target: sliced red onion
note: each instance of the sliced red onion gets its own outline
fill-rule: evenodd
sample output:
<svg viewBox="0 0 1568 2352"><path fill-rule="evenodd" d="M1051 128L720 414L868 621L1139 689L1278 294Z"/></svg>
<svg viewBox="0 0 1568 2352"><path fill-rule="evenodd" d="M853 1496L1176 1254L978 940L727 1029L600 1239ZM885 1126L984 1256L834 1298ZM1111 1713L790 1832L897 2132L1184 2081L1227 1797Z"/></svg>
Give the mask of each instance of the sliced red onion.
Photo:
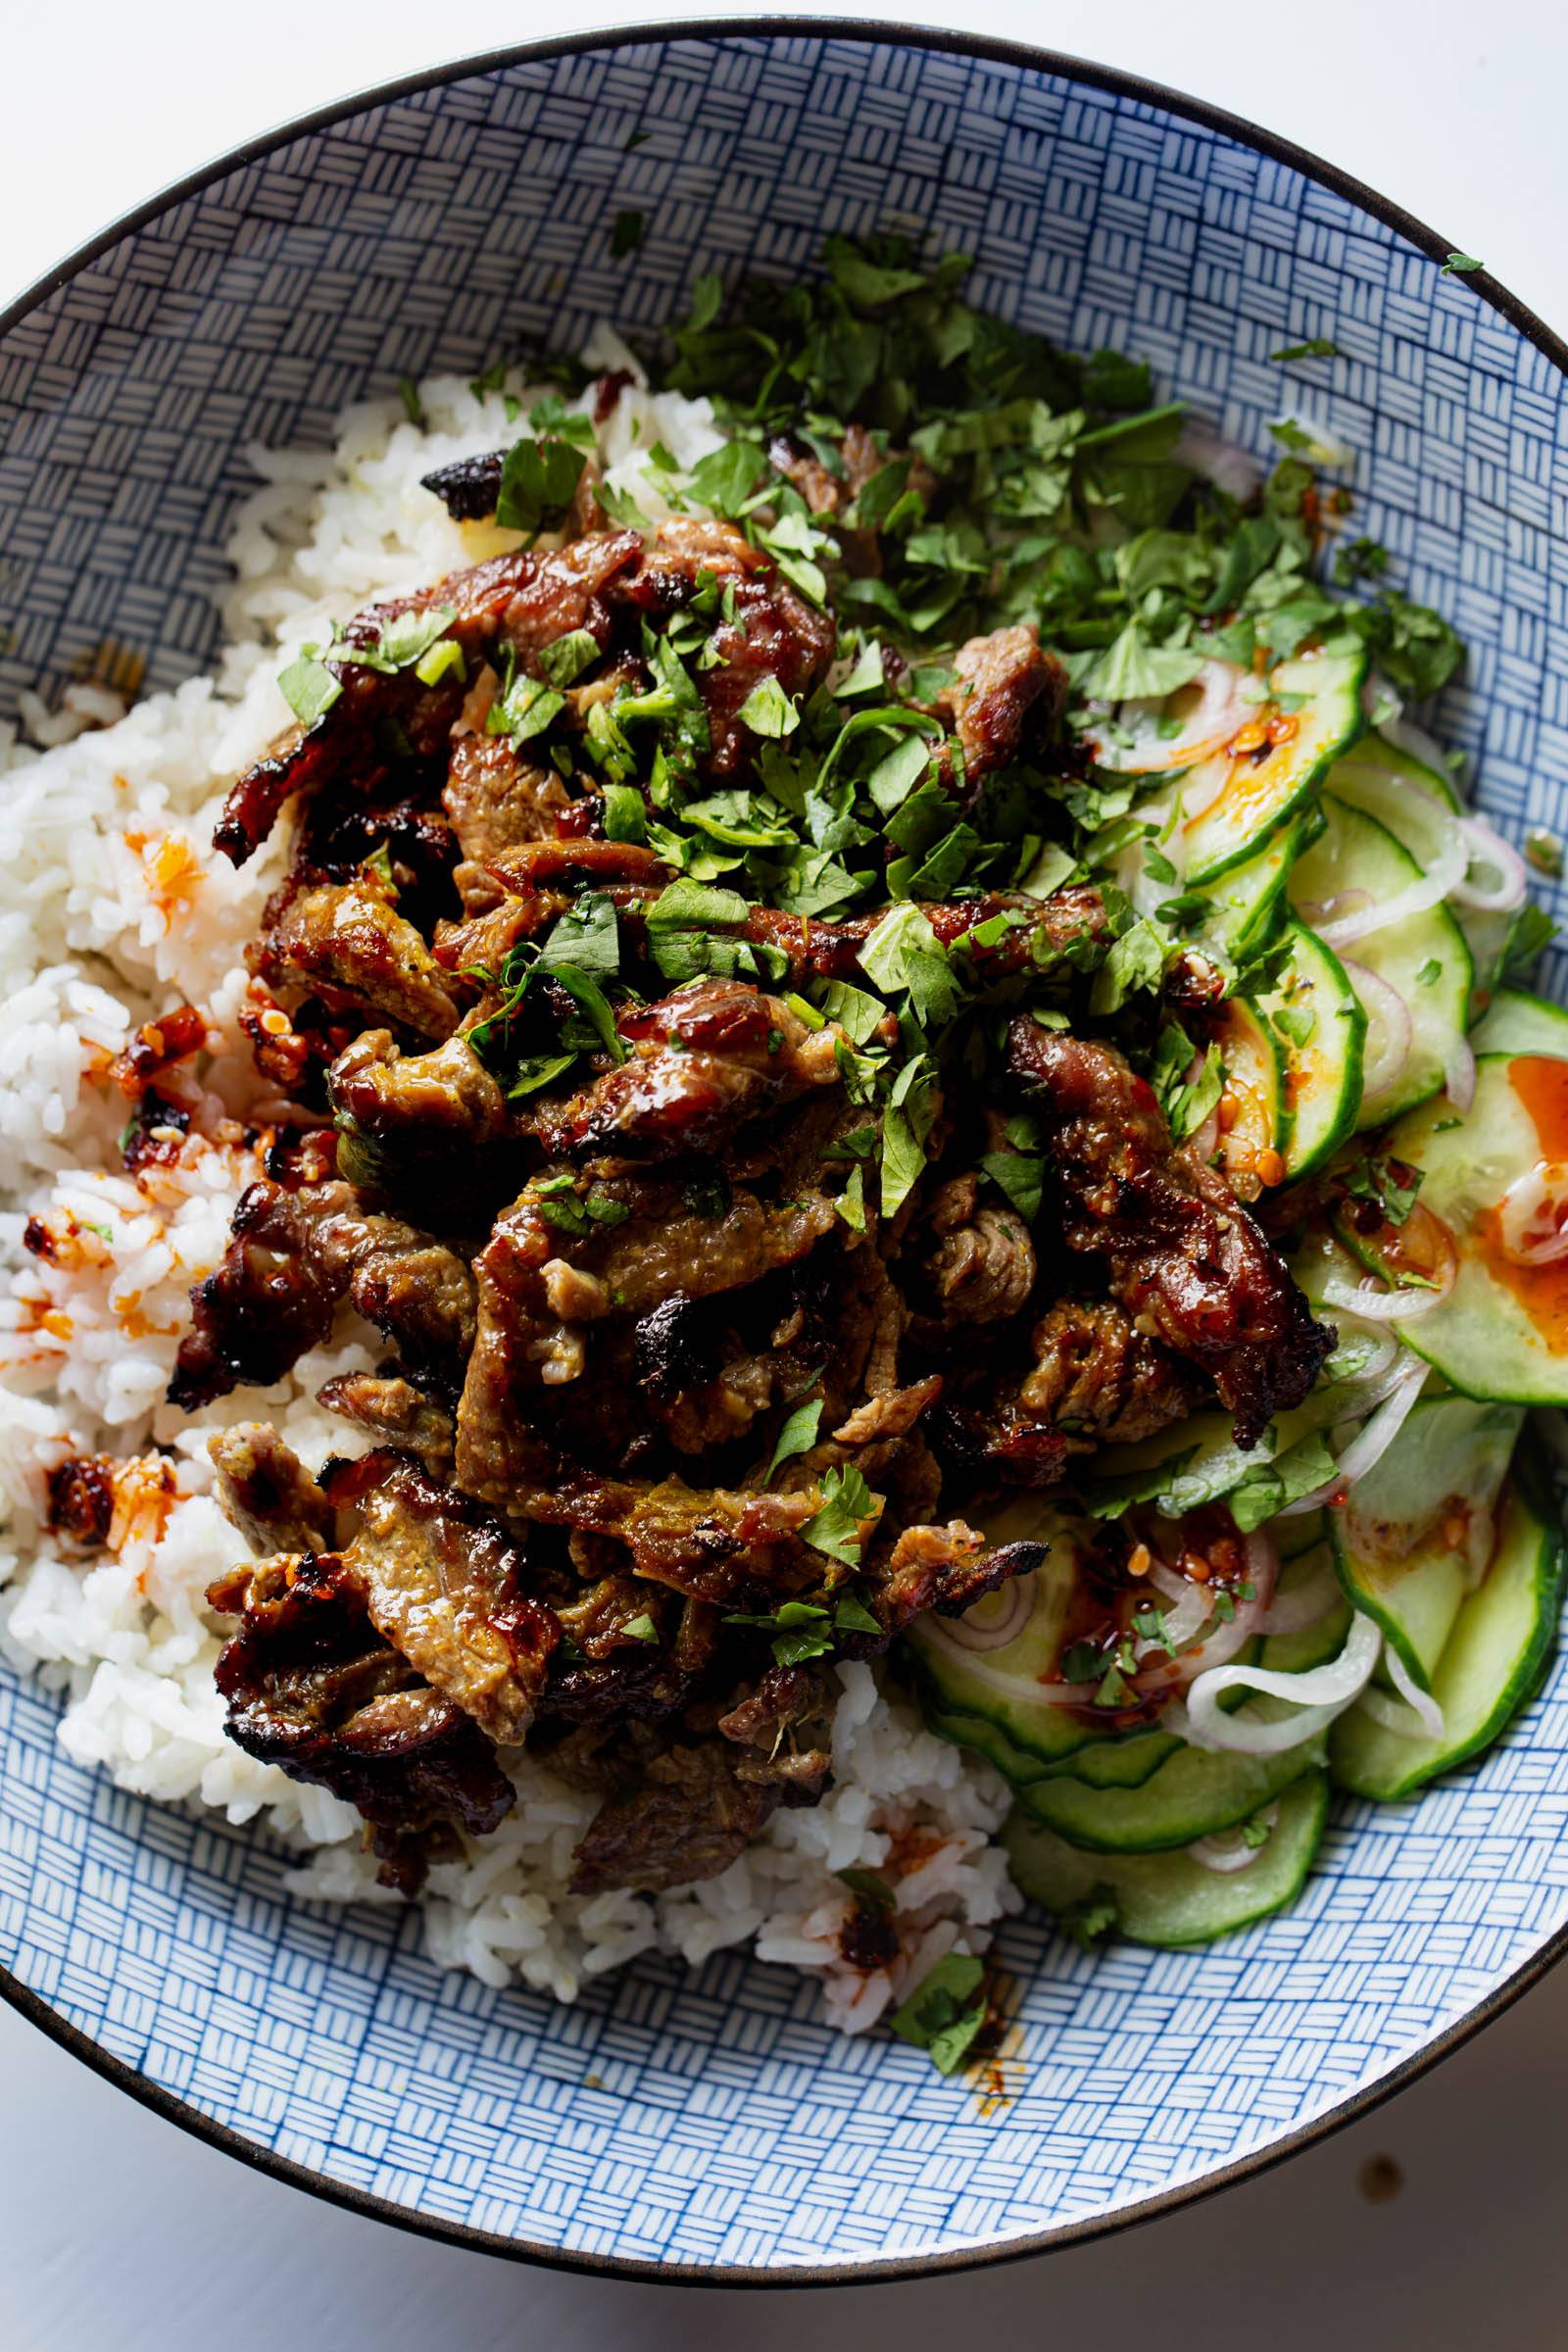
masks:
<svg viewBox="0 0 1568 2352"><path fill-rule="evenodd" d="M1222 748L1252 716L1251 708L1240 700L1240 689L1251 673L1235 664L1214 660L1207 662L1195 681L1200 687L1200 701L1184 719L1180 734L1167 738L1152 731L1165 713L1165 698L1118 706L1119 724L1135 734L1130 746L1097 738L1092 726L1087 736L1098 764L1116 771L1143 774L1167 773L1192 765ZM1140 738L1140 721L1147 722L1151 731Z"/></svg>
<svg viewBox="0 0 1568 2352"><path fill-rule="evenodd" d="M1303 1631L1320 1622L1341 1596L1342 1589L1335 1571L1331 1547L1325 1543L1302 1554L1291 1565L1299 1566L1303 1560L1311 1563L1311 1574L1289 1591L1277 1592L1258 1629L1264 1636L1286 1635Z"/></svg>
<svg viewBox="0 0 1568 2352"><path fill-rule="evenodd" d="M1213 1595L1207 1589L1157 1563L1149 1571L1149 1581L1173 1606L1162 1614L1164 1639L1162 1643L1146 1645L1151 1652L1157 1646L1169 1652L1181 1650L1194 1640L1212 1614Z"/></svg>
<svg viewBox="0 0 1568 2352"><path fill-rule="evenodd" d="M1508 1186L1498 1209L1498 1236L1504 1254L1514 1263L1528 1267L1554 1263L1568 1255L1568 1166L1560 1162L1539 1162Z"/></svg>
<svg viewBox="0 0 1568 2352"><path fill-rule="evenodd" d="M1408 1005L1398 990L1365 965L1347 957L1344 966L1368 1016L1368 1048L1362 1058L1362 1108L1375 1108L1379 1100L1392 1092L1407 1064L1414 1026Z"/></svg>
<svg viewBox="0 0 1568 2352"><path fill-rule="evenodd" d="M1451 1105L1462 1114L1468 1112L1474 1102L1477 1079L1475 1055L1466 1039L1456 1035L1445 1059L1445 1089Z"/></svg>
<svg viewBox="0 0 1568 2352"><path fill-rule="evenodd" d="M1387 1644L1385 1658L1390 1676L1400 1695L1396 1699L1369 1684L1356 1702L1358 1709L1381 1727L1399 1737L1428 1739L1441 1741L1446 1736L1445 1712L1433 1695L1416 1685L1393 1644Z"/></svg>
<svg viewBox="0 0 1568 2352"><path fill-rule="evenodd" d="M1290 1674L1250 1665L1230 1664L1200 1675L1189 1690L1185 1707L1166 1709L1163 1721L1196 1747L1255 1755L1279 1754L1297 1746L1333 1721L1361 1694L1376 1665L1384 1639L1375 1621L1359 1613L1353 1617L1344 1647L1337 1659L1300 1673ZM1299 1712L1273 1722L1225 1712L1219 1699L1233 1688L1291 1702Z"/></svg>
<svg viewBox="0 0 1568 2352"><path fill-rule="evenodd" d="M1185 1849L1186 1853L1202 1867L1218 1874L1230 1875L1250 1867L1266 1848L1264 1843L1249 1844L1242 1828L1197 1839ZM1279 1808L1277 1800L1260 1817L1270 1834L1277 1824Z"/></svg>
<svg viewBox="0 0 1568 2352"><path fill-rule="evenodd" d="M1475 911L1496 912L1509 911L1522 905L1528 894L1528 875L1523 859L1510 844L1480 818L1469 816L1456 820L1458 832L1467 855L1467 866L1449 893L1456 904ZM1490 890L1469 881L1469 867L1477 863L1493 867L1500 876L1497 885Z"/></svg>
<svg viewBox="0 0 1568 2352"><path fill-rule="evenodd" d="M1425 872L1389 898L1315 926L1324 942L1338 953L1362 938L1424 911L1452 895L1465 874L1467 862L1465 847L1455 834L1430 862Z"/></svg>
<svg viewBox="0 0 1568 2352"><path fill-rule="evenodd" d="M1264 469L1259 461L1249 452L1224 439L1210 422L1190 414L1184 420L1172 452L1177 461L1189 466L1245 505L1250 502L1261 485Z"/></svg>
<svg viewBox="0 0 1568 2352"><path fill-rule="evenodd" d="M1350 1283L1331 1271L1322 1282L1323 1303L1374 1320L1388 1322L1409 1320L1429 1312L1448 1295L1456 1276L1456 1261L1451 1253L1446 1254L1437 1287L1383 1291Z"/></svg>
<svg viewBox="0 0 1568 2352"><path fill-rule="evenodd" d="M1334 1476L1317 1490L1281 1509L1278 1518L1301 1516L1348 1491L1388 1450L1419 1396L1429 1368L1423 1360L1410 1355L1386 1398L1337 1458Z"/></svg>
<svg viewBox="0 0 1568 2352"><path fill-rule="evenodd" d="M964 1615L945 1621L944 1632L961 1648L976 1654L1003 1648L1018 1638L1030 1619L1036 1600L1035 1576L1030 1573L1018 1576L981 1598Z"/></svg>
<svg viewBox="0 0 1568 2352"><path fill-rule="evenodd" d="M1440 775L1448 776L1452 774L1447 753L1429 732L1406 717L1401 710L1398 715L1384 719L1379 732L1397 750L1420 761ZM1425 793L1426 787L1417 778L1402 778ZM1375 762L1375 746L1365 755Z"/></svg>

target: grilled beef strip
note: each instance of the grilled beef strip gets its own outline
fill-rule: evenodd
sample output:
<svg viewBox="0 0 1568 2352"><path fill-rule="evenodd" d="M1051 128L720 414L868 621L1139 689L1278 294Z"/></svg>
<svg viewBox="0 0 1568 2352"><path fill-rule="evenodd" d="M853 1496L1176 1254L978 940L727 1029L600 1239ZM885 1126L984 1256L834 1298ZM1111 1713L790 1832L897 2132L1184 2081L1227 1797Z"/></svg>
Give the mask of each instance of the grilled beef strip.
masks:
<svg viewBox="0 0 1568 2352"><path fill-rule="evenodd" d="M1020 1014L1007 1033L1008 1064L1018 1095L1040 1118L1047 1138L1046 1165L1059 1203L1063 1237L1069 1249L1103 1260L1113 1298L1211 1379L1223 1403L1234 1413L1238 1445L1252 1447L1273 1414L1302 1401L1335 1342L1332 1328L1317 1323L1287 1270L1220 1175L1173 1142L1153 1092L1113 1048L1044 1028Z"/></svg>

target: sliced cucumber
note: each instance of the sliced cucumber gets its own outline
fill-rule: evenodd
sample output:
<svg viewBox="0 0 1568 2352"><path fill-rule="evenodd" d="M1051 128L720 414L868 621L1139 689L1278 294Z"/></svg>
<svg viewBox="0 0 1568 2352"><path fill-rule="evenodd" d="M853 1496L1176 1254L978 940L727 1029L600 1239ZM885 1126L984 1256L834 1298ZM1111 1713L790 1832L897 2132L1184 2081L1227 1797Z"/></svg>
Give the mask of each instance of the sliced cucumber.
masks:
<svg viewBox="0 0 1568 2352"><path fill-rule="evenodd" d="M1239 964L1246 961L1268 942L1280 918L1289 872L1310 838L1314 838L1322 823L1315 810L1305 811L1275 833L1257 852L1205 886L1201 895L1209 901L1211 910L1194 936L1197 947L1214 952Z"/></svg>
<svg viewBox="0 0 1568 2352"><path fill-rule="evenodd" d="M1345 952L1347 969L1362 1000L1368 1023L1364 1052L1366 1067L1376 1068L1388 1046L1388 1021L1379 981L1396 992L1409 1012L1409 1049L1396 1081L1363 1103L1355 1124L1380 1126L1439 1091L1459 1050L1467 1018L1473 967L1465 941L1448 909L1440 904L1363 936ZM1292 870L1288 894L1298 910L1312 909L1352 890L1369 893L1374 901L1389 902L1419 879L1419 867L1386 825L1345 802L1325 795L1326 830Z"/></svg>
<svg viewBox="0 0 1568 2352"><path fill-rule="evenodd" d="M1494 995L1469 1039L1476 1054L1533 1055L1568 1060L1568 1009L1524 991L1502 988Z"/></svg>
<svg viewBox="0 0 1568 2352"><path fill-rule="evenodd" d="M1450 778L1442 770L1408 753L1378 733L1368 734L1335 765L1327 781L1327 790L1386 823L1423 870L1430 861L1436 832L1445 815L1462 814L1462 805ZM1514 920L1512 913L1455 906L1452 911L1472 956L1475 989L1483 992L1494 985ZM1425 809L1422 795L1437 805L1435 813Z"/></svg>
<svg viewBox="0 0 1568 2352"><path fill-rule="evenodd" d="M1559 1126L1568 1133L1568 1071L1553 1057L1500 1054L1480 1058L1473 1105L1461 1120L1444 1099L1413 1111L1392 1130L1389 1152L1424 1172L1420 1205L1444 1222L1458 1255L1453 1289L1429 1311L1400 1326L1405 1342L1464 1395L1499 1402L1568 1404L1568 1260L1532 1269L1513 1265L1497 1248L1495 1209L1510 1185L1541 1162L1566 1157Z"/></svg>
<svg viewBox="0 0 1568 2352"><path fill-rule="evenodd" d="M1272 725L1284 737L1271 748L1233 755L1228 747L1186 772L1177 788L1184 804L1200 811L1177 826L1181 854L1176 858L1190 886L1206 883L1249 858L1304 805L1331 764L1362 731L1360 689L1367 665L1364 651L1306 652L1277 665L1267 680L1271 699L1254 712L1260 744L1266 741L1262 731ZM1298 706L1283 711L1278 697Z"/></svg>
<svg viewBox="0 0 1568 2352"><path fill-rule="evenodd" d="M1208 1942L1287 1905L1300 1890L1320 1842L1327 1813L1329 1784L1321 1771L1299 1776L1279 1799L1278 1817L1265 1844L1247 1868L1226 1875L1209 1870L1184 1852L1127 1855L1092 1853L1079 1849L1017 1808L1004 1833L1012 1875L1021 1891L1057 1917L1102 1899L1112 1907L1117 1931L1132 1940L1162 1947L1182 1947Z"/></svg>
<svg viewBox="0 0 1568 2352"><path fill-rule="evenodd" d="M1291 925L1291 954L1275 989L1259 1004L1282 1051L1285 1066L1282 1154L1287 1178L1299 1177L1322 1163L1353 1129L1360 1107L1366 1014L1341 962L1319 938L1301 924Z"/></svg>
<svg viewBox="0 0 1568 2352"><path fill-rule="evenodd" d="M913 1678L927 1727L939 1736L985 1757L1018 1789L1045 1778L1071 1774L1094 1788L1134 1788L1146 1782L1182 1743L1175 1735L1157 1730L1095 1736L1064 1759L1053 1763L1015 1746L988 1718L958 1713L943 1707L932 1680L917 1670Z"/></svg>
<svg viewBox="0 0 1568 2352"><path fill-rule="evenodd" d="M1273 1027L1245 997L1227 998L1219 1007L1209 1038L1223 1056L1231 1122L1220 1134L1214 1156L1221 1168L1248 1176L1252 1172L1258 1155L1265 1152L1282 1152L1286 1137L1286 1063L1281 1042Z"/></svg>
<svg viewBox="0 0 1568 2352"><path fill-rule="evenodd" d="M1464 1599L1432 1680L1432 1693L1443 1711L1445 1728L1441 1740L1390 1731L1357 1706L1340 1717L1331 1730L1330 1756L1335 1779L1351 1793L1381 1800L1397 1799L1486 1749L1534 1691L1556 1636L1564 1574L1564 1539L1549 1495L1525 1456L1506 1492L1493 1559L1482 1585Z"/></svg>
<svg viewBox="0 0 1568 2352"><path fill-rule="evenodd" d="M1522 1408L1446 1396L1417 1402L1387 1453L1357 1481L1346 1505L1330 1514L1336 1567L1353 1608L1377 1621L1416 1684L1428 1690L1464 1599L1469 1574L1465 1533L1473 1513L1490 1517L1505 1478L1522 1418Z"/></svg>
<svg viewBox="0 0 1568 2352"><path fill-rule="evenodd" d="M1426 791L1449 812L1459 812L1461 803L1448 775L1400 747L1379 730L1370 730L1337 761L1327 783L1329 790L1354 802L1358 793L1385 780ZM1413 840L1407 843L1420 863L1424 852Z"/></svg>
<svg viewBox="0 0 1568 2352"><path fill-rule="evenodd" d="M1241 1825L1276 1797L1307 1769L1323 1762L1324 1742L1321 1736L1282 1754L1257 1756L1206 1751L1183 1744L1147 1782L1136 1788L1094 1788L1068 1773L1050 1777L1019 1791L1019 1803L1028 1814L1078 1847L1102 1853L1145 1853L1169 1850ZM1241 1711L1269 1721L1292 1711L1278 1702L1263 1699Z"/></svg>

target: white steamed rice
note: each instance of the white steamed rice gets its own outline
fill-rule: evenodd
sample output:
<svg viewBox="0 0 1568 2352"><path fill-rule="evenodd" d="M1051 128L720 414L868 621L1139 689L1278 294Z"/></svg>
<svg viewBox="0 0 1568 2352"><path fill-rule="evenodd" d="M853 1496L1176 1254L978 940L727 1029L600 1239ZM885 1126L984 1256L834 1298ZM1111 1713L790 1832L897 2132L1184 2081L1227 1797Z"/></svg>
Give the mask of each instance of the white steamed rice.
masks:
<svg viewBox="0 0 1568 2352"><path fill-rule="evenodd" d="M0 728L0 952L7 1017L0 1031L0 1236L9 1268L0 1325L0 1649L66 1699L59 1736L71 1755L140 1794L262 1823L299 1854L288 1884L316 1903L383 1900L352 1808L251 1758L227 1741L213 1674L223 1626L204 1605L205 1587L245 1549L214 1500L206 1439L227 1422L269 1416L311 1467L356 1446L353 1431L314 1401L326 1377L372 1362L373 1334L347 1314L333 1340L269 1392L248 1391L189 1419L162 1402L192 1285L221 1256L234 1199L259 1170L239 1121L264 1096L236 1017L248 983L241 953L281 871L280 840L237 873L209 848L224 786L289 720L274 677L294 649L360 606L513 544L485 526L458 527L417 484L421 473L509 437L505 396L440 377L421 386L422 428L390 402L351 410L332 453L248 451L264 485L244 506L229 551L235 574L219 672L131 708L99 684L72 686L57 710L24 705L24 744ZM432 1871L421 1916L431 1957L501 1986L515 1976L569 2000L584 1981L652 1948L699 1965L717 1949L754 1940L760 1958L817 1976L829 2015L848 2032L865 2028L951 1948L978 1950L1017 1900L994 1836L1007 1801L999 1777L931 1735L864 1664L840 1666L832 1790L818 1808L779 1813L760 1842L717 1879L660 1897L569 1894L570 1856L595 1802L516 1756L517 1806L499 1832ZM125 1175L116 1143L127 1109L107 1067L143 1022L184 1000L204 1009L215 1047L176 1163ZM647 393L640 381L622 393L599 438L609 479L653 515L664 510L640 452L661 442L685 466L719 444L708 403ZM85 1561L55 1544L47 1529L47 1474L72 1454L102 1450L122 1459L108 1547ZM893 1969L862 1976L844 1963L837 1937L855 1898L837 1873L875 1870L895 1888L902 1952ZM587 355L596 368L635 366L619 339L601 329ZM27 1217L46 1227L52 1257L24 1248Z"/></svg>

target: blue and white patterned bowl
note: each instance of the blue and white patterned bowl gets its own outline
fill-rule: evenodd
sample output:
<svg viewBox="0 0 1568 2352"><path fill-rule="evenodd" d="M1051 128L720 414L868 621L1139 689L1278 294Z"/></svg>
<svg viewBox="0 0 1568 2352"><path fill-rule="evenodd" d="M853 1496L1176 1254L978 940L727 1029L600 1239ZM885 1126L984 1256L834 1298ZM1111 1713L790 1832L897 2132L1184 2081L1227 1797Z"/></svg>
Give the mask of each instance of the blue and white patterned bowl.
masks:
<svg viewBox="0 0 1568 2352"><path fill-rule="evenodd" d="M1474 661L1443 722L1477 761L1483 804L1510 831L1568 815L1567 350L1485 277L1443 278L1441 241L1340 175L1236 122L1130 79L995 43L796 22L583 37L477 62L332 111L211 170L99 239L0 319L0 400L12 413L0 478L6 693L60 677L108 632L147 652L151 684L172 684L210 662L220 545L245 483L244 443L324 439L342 404L436 367L469 373L523 333L572 343L598 315L661 321L701 268L798 274L824 235L907 217L978 258L977 300L1076 348L1132 347L1230 438L1259 452L1289 386L1266 355L1280 344L1329 334L1344 350L1314 410L1359 450L1359 525L1390 548L1400 582L1460 625ZM13 1677L0 1683L0 1955L22 2011L162 2113L281 2177L370 2212L494 2251L663 2278L885 2277L1048 2246L1152 2212L1284 2152L1406 2078L1523 1988L1568 1942L1568 1662L1481 1767L1401 1807L1343 1806L1300 1904L1210 1951L1078 1953L1030 1919L1007 1930L1002 1953L1020 1989L1022 2055L994 2113L903 2044L842 2041L814 2022L811 1987L729 1956L696 1976L645 1963L566 2009L434 1970L409 1918L323 1914L289 1900L267 1843L125 1796L54 1744L55 1706ZM612 259L609 227L623 207L648 220L634 263Z"/></svg>

